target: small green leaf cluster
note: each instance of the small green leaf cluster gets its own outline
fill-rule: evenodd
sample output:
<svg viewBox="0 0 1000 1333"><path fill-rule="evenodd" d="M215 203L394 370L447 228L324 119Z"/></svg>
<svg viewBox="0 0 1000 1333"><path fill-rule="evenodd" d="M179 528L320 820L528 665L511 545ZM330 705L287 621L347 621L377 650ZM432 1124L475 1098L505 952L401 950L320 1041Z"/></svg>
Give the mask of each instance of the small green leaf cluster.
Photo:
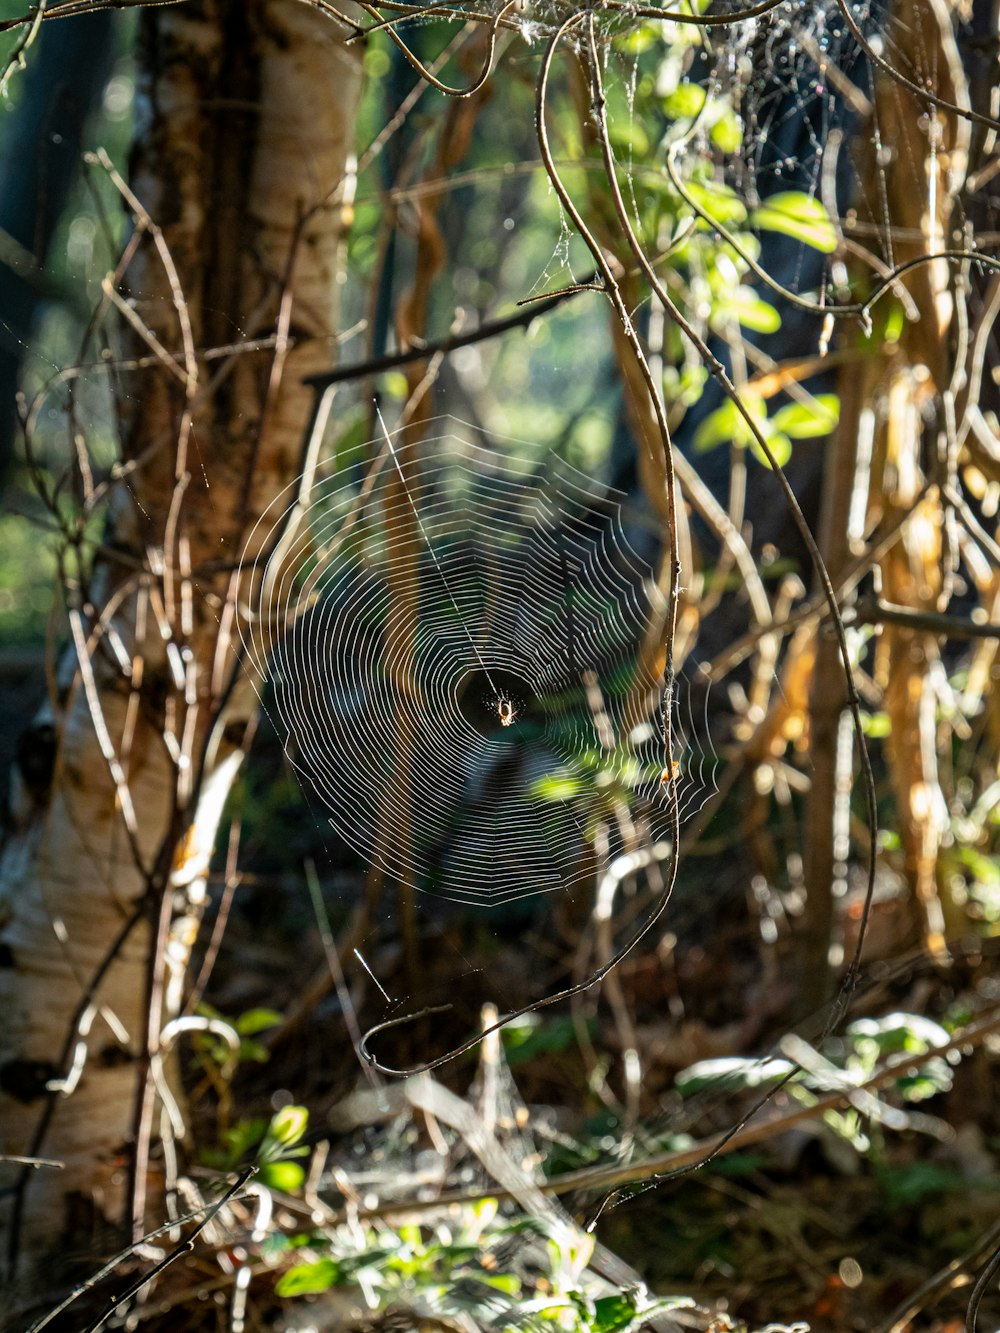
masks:
<svg viewBox="0 0 1000 1333"><path fill-rule="evenodd" d="M317 1294L336 1288L357 1288L368 1308L375 1311L405 1305L420 1313L481 1319L499 1332L562 1330L566 1333L631 1333L654 1314L691 1303L683 1298L650 1298L643 1289L607 1293L587 1271L594 1244L593 1237L574 1232L540 1242L540 1225L527 1219L502 1217L495 1199L484 1198L450 1210L447 1218L392 1227L378 1224L344 1226L316 1236L290 1238L287 1249L310 1255L286 1270L276 1283L276 1294L287 1299ZM526 1243L531 1249L530 1275L505 1271L504 1257Z"/></svg>
<svg viewBox="0 0 1000 1333"><path fill-rule="evenodd" d="M231 1020L226 1018L214 1007L204 1002L198 1006L198 1014L204 1018L221 1019L235 1031L240 1040L238 1063L266 1063L270 1056L266 1047L256 1039L259 1034L282 1023L283 1017L280 1012L266 1007L256 1007L243 1013ZM196 1033L193 1039L193 1045L203 1069L208 1063L224 1069L232 1060L232 1051L228 1043L220 1036L209 1030Z"/></svg>
<svg viewBox="0 0 1000 1333"><path fill-rule="evenodd" d="M809 1106L841 1088L847 1096L854 1089L863 1090L873 1075L889 1061L897 1060L901 1066L891 1085L902 1104L915 1104L952 1088L953 1067L943 1055L926 1059L927 1051L946 1045L951 1037L947 1028L922 1015L895 1012L877 1019L864 1017L853 1022L808 1069L780 1056L761 1059L737 1057L701 1061L678 1074L674 1085L684 1098L705 1091L753 1091L789 1078L789 1093ZM844 1111L829 1110L823 1120L861 1153L872 1146L863 1128L865 1117L855 1108ZM909 1068L902 1057L910 1055L922 1057L919 1065Z"/></svg>
<svg viewBox="0 0 1000 1333"><path fill-rule="evenodd" d="M545 1019L537 1013L526 1013L507 1023L501 1030L500 1034L507 1063L512 1066L525 1063L542 1055L558 1054L573 1047L578 1040L578 1027L572 1016L566 1015ZM597 1021L591 1020L583 1024L591 1036L595 1035Z"/></svg>
<svg viewBox="0 0 1000 1333"><path fill-rule="evenodd" d="M784 467L791 457L793 440L819 437L830 433L835 427L839 418L839 401L837 395L829 393L808 396L804 401L788 403L769 416L764 402L758 397L745 395L744 405L779 466ZM694 446L697 452L706 452L724 443L731 443L740 448L748 448L765 467L770 467L770 463L748 422L731 400L727 400L700 423L694 438Z"/></svg>
<svg viewBox="0 0 1000 1333"><path fill-rule="evenodd" d="M888 1059L908 1055L925 1055L928 1050L947 1044L951 1035L945 1027L925 1016L895 1012L878 1019L864 1018L851 1023L845 1031L844 1040L847 1047L845 1068L861 1080L867 1079ZM942 1056L924 1061L917 1069L901 1072L894 1085L905 1103L916 1103L950 1089L953 1081L953 1066Z"/></svg>
<svg viewBox="0 0 1000 1333"><path fill-rule="evenodd" d="M203 1151L201 1155L205 1164L221 1170L232 1171L252 1157L259 1167L257 1181L265 1187L285 1193L292 1193L301 1188L306 1174L295 1158L307 1157L310 1149L300 1142L308 1125L308 1110L302 1106L286 1105L274 1114L269 1123L261 1118L243 1119L224 1133L221 1146Z"/></svg>
<svg viewBox="0 0 1000 1333"><path fill-rule="evenodd" d="M840 243L836 226L821 201L802 190L782 190L761 201L745 200L727 179L727 163L743 149L744 131L735 90L697 76L696 54L704 42L704 30L695 24L646 22L615 38L613 45L632 77L607 88L609 135L619 161L618 173L646 253L655 257L661 277L689 323L705 338L709 333L738 340L740 330L773 335L782 326L779 310L746 280L761 255L760 233L769 232L830 256ZM704 381L704 367L670 322L664 332L664 391L673 413L672 425L697 398ZM782 409L785 417L767 428L768 443L780 464L788 460L791 440L828 433L837 418L826 394L825 407L803 401ZM725 413L702 434L701 448L733 437L767 463L744 422L742 428ZM692 16L707 7L699 0L692 0ZM591 190L601 194L600 178L595 173ZM763 422L768 421L761 402L756 404Z"/></svg>

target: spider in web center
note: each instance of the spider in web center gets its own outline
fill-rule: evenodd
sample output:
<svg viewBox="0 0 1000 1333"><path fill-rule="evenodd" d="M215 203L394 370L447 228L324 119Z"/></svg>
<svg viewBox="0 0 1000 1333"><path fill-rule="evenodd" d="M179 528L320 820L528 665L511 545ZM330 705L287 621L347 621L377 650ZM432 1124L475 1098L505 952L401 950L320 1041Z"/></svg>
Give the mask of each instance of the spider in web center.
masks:
<svg viewBox="0 0 1000 1333"><path fill-rule="evenodd" d="M506 728L511 726L515 721L517 717L517 710L512 700L502 696L497 698L497 715L502 726Z"/></svg>

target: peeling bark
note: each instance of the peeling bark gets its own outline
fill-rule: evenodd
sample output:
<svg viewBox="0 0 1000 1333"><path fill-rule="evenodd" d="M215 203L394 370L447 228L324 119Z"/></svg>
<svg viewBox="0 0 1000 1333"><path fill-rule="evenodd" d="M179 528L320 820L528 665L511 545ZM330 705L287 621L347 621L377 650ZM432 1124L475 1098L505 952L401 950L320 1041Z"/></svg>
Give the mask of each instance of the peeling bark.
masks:
<svg viewBox="0 0 1000 1333"><path fill-rule="evenodd" d="M313 398L300 379L330 366L337 328L337 282L347 166L360 78L360 50L343 45L349 27L291 0L206 0L144 11L141 16L139 109L128 200L137 223L123 272L104 289L126 316L124 355L155 357L155 368L117 373L123 474L108 505L107 551L70 603L76 649L60 667L60 696L37 724L57 739L49 781L20 778L0 875L0 1008L0 1152L57 1157L66 1169L22 1175L4 1165L0 1223L27 1271L87 1217L140 1232L159 1210L164 1168L150 1147L158 1096L149 1069L168 1079L171 1050L163 1031L182 1003L187 959L199 920L215 833L257 701L234 652L235 615L252 605L258 590L235 571L249 531L298 472ZM266 349L205 362L204 348L272 338Z"/></svg>

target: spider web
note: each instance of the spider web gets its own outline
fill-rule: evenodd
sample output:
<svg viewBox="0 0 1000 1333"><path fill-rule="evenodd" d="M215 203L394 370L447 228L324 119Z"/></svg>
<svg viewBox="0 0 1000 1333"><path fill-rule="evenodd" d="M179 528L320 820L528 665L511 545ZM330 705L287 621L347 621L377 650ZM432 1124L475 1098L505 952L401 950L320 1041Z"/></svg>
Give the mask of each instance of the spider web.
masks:
<svg viewBox="0 0 1000 1333"><path fill-rule="evenodd" d="M571 890L580 883L581 845L597 818L655 842L667 835L670 783L677 782L684 811L700 806L714 777L714 754L686 755L683 738L668 764L663 753L662 682L641 664L639 650L649 622L655 581L627 538L622 498L553 455L532 462L507 439L488 448L465 423L443 417L413 450L399 434L350 451L328 478L314 485L291 543L275 540L295 506L297 487L286 492L287 506L269 534L254 533L251 550L270 552L251 561L266 593L259 620L244 638L249 658L270 681L273 712L293 766L337 835L383 874L453 902L490 907L535 895Z"/></svg>

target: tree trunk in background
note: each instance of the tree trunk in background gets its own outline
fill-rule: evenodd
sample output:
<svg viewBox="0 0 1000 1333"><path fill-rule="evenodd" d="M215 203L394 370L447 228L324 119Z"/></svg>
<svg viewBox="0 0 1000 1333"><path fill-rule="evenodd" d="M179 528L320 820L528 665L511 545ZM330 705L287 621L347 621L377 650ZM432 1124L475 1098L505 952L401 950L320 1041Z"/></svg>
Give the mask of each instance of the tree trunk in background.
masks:
<svg viewBox="0 0 1000 1333"><path fill-rule="evenodd" d="M897 336L876 341L862 370L852 366L840 377L841 416L827 477L824 555L834 579L849 557L863 552L863 532L909 514L897 540L879 560L880 592L886 602L920 612L946 610L951 590L950 558L942 542L943 487L958 459L949 460L943 425L953 387L953 334L956 270L942 259L913 269L899 281L908 294L909 314ZM876 118L858 131L859 180L865 183L856 208L862 222L880 229L891 218L891 235L879 232L887 263L896 265L955 245L956 213L968 164L969 122L932 106L881 71L875 81ZM886 744L907 881L914 898L914 932L932 955L944 949L946 914L937 883L939 853L949 816L938 778L934 672L941 664L936 636L888 624L881 631L875 656L875 675L892 728ZM835 643L828 638L820 644L810 703L810 745L814 769L807 816L806 875L808 897L802 955L801 1003L806 1013L828 999L833 981L827 961L831 940L834 882L846 890L847 819L835 840L834 811L846 816L847 754L843 748L838 765L838 738L846 697ZM952 0L897 0L888 17L901 64L916 81L926 78L941 98L968 107L969 95L954 34Z"/></svg>
<svg viewBox="0 0 1000 1333"><path fill-rule="evenodd" d="M130 1222L134 1233L163 1216L157 1197L171 1184L172 1156L152 1151L173 1037L166 1027L182 1006L184 975L222 805L239 765L257 699L236 665L235 619L257 592L236 570L247 534L298 472L313 400L300 378L329 366L337 324L337 281L347 165L360 80L360 50L343 45L350 28L293 0L205 0L141 13L136 139L131 165L132 211L139 219L117 298L127 322L124 354L153 364L116 373L125 478L111 491L103 557L88 577L69 588L75 651L59 671L57 696L22 741L11 828L0 869L0 1152L58 1158L66 1168L25 1173L1 1163L0 1234L9 1234L29 1290L31 1268L66 1237L93 1249L104 1226ZM271 338L270 347L205 360L202 349ZM85 504L94 502L85 465L76 481Z"/></svg>

